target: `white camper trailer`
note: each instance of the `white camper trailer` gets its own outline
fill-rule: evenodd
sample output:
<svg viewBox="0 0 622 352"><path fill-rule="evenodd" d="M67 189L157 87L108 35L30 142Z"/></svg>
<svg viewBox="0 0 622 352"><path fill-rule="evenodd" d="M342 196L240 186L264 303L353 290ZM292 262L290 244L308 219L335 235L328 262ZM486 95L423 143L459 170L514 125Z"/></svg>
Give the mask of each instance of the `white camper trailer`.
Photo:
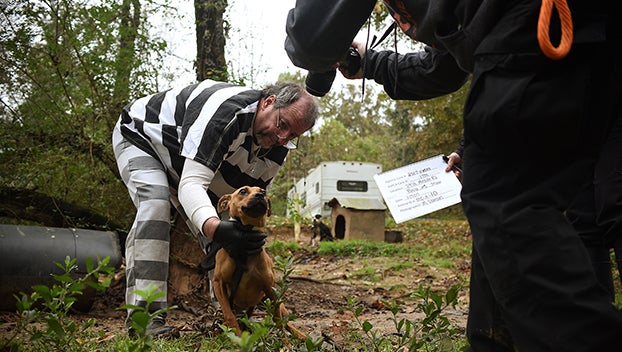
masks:
<svg viewBox="0 0 622 352"><path fill-rule="evenodd" d="M327 203L335 198L342 202L346 200L350 203L355 203L359 205L359 209L373 209L384 208L383 198L373 178L377 174L382 172L382 165L373 163L337 161L323 162L309 172L307 176L299 180L288 192L288 204L298 204L301 208L297 211L305 218L310 218L318 214L324 217L331 217L331 208ZM290 216L290 206L286 214Z"/></svg>

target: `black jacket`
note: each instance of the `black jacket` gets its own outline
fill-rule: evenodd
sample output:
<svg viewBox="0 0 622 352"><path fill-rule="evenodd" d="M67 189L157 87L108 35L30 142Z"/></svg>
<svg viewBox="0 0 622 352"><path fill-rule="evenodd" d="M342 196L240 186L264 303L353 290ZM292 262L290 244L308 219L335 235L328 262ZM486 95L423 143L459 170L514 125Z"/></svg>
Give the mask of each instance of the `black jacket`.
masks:
<svg viewBox="0 0 622 352"><path fill-rule="evenodd" d="M421 100L433 98L452 93L465 84L469 74L460 68L452 56L446 51L435 49L426 45L423 51L401 54L390 51L381 51L367 50L364 60L364 77L370 79L374 79L377 83L382 84L386 93L394 100Z"/></svg>

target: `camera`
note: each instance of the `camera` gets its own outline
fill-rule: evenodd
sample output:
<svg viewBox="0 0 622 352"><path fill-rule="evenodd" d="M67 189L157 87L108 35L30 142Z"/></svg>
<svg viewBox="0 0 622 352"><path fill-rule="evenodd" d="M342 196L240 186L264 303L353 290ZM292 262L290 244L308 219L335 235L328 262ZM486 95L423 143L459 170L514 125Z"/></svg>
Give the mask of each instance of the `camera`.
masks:
<svg viewBox="0 0 622 352"><path fill-rule="evenodd" d="M311 94L318 97L322 97L329 92L336 75L336 69L330 69L332 70L321 72L309 72L305 81L306 90ZM349 74L353 75L357 73L361 67L361 58L356 48L350 47L345 57L339 62L339 66L346 69Z"/></svg>

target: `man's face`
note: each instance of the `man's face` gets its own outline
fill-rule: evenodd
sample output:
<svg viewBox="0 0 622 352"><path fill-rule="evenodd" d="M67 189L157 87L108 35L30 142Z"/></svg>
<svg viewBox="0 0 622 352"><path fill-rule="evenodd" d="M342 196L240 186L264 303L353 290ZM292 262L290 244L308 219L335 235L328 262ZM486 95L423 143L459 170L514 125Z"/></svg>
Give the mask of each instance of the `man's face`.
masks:
<svg viewBox="0 0 622 352"><path fill-rule="evenodd" d="M257 142L261 147L266 148L274 146L285 146L290 149L296 149L295 143L299 136L310 128L302 120L303 109L302 98L293 104L286 107L276 108L274 106L275 96L268 96L259 103L254 126L255 135Z"/></svg>

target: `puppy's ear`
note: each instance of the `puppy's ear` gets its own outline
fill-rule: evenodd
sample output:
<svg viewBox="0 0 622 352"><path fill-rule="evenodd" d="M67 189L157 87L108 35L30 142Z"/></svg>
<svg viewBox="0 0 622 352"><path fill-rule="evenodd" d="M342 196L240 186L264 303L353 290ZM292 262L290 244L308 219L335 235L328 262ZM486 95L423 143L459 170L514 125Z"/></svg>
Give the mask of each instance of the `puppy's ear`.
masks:
<svg viewBox="0 0 622 352"><path fill-rule="evenodd" d="M267 197L265 197L265 198L267 202L267 210L266 214L267 216L271 216L271 202L269 198Z"/></svg>
<svg viewBox="0 0 622 352"><path fill-rule="evenodd" d="M221 213L225 211L229 210L229 203L231 199L232 195L230 194L225 194L219 199L217 209L218 213Z"/></svg>

